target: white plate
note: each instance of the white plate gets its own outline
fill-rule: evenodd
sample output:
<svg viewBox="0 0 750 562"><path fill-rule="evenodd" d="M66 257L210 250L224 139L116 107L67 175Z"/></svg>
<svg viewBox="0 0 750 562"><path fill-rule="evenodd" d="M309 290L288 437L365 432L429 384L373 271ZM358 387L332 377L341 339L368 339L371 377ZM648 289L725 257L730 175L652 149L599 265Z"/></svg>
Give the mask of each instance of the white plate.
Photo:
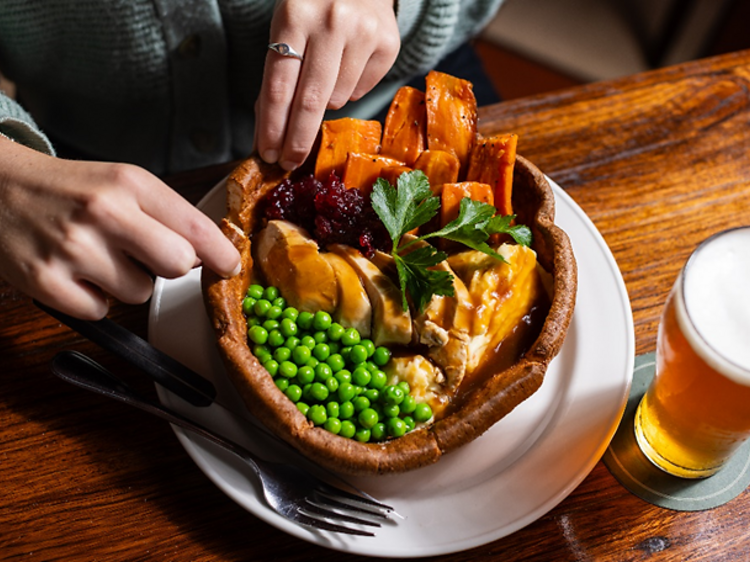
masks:
<svg viewBox="0 0 750 562"><path fill-rule="evenodd" d="M383 526L374 538L342 536L326 532L314 532L288 522L267 507L259 497L257 484L242 463L204 440L177 429L178 438L194 461L219 488L253 514L272 525L306 541L347 552L384 557L416 557L446 554L480 546L508 535L540 518L570 494L598 463L615 432L628 398L634 360L634 332L630 304L621 274L603 238L588 217L560 187L552 183L556 198L556 222L569 234L578 262L579 276L577 304L563 348L551 364L540 390L479 438L431 466L402 475L349 479L357 486L392 506L405 518ZM198 269L182 278L169 281L158 278L150 312L149 335L152 343L215 382L222 401L239 412L243 406L226 377L202 303ZM252 449L282 453L282 449L244 421L218 407L194 408L162 389L160 399ZM221 183L198 206L217 220L224 212L224 189Z"/></svg>

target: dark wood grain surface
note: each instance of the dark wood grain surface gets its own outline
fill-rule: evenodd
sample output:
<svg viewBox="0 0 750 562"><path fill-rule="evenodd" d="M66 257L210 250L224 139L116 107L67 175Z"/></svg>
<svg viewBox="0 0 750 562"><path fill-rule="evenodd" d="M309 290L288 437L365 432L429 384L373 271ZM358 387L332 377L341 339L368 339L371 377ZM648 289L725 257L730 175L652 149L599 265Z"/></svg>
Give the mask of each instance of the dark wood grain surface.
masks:
<svg viewBox="0 0 750 562"><path fill-rule="evenodd" d="M0 282L0 547L0 560L128 561L143 560L198 561L257 561L360 560L297 540L256 519L219 491L190 460L169 427L136 411L64 384L49 373L49 361L61 348L84 351L152 394L152 385L108 354L36 309L21 293ZM692 249L708 235L728 227L750 223L750 52L742 52L658 71L519 100L482 109L480 126L483 132L512 131L520 135L519 151L561 185L592 219L611 248L624 277L632 305L638 354L653 351L660 310L676 273ZM582 484L550 513L511 536L466 552L437 558L453 562L476 560L517 561L734 561L750 559L750 498L747 491L726 505L708 512L678 513L649 505L625 491L600 462ZM194 202L228 171L227 165L170 178L172 184ZM110 317L145 337L148 306L113 306Z"/></svg>

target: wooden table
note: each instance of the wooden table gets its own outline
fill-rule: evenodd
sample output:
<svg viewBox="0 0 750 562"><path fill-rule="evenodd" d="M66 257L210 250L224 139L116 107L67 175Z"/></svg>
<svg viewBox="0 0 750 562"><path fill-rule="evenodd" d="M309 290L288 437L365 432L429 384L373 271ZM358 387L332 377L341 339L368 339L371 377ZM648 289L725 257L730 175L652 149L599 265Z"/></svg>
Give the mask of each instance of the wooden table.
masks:
<svg viewBox="0 0 750 562"><path fill-rule="evenodd" d="M0 560L206 561L231 560L355 560L359 558L301 542L254 518L217 489L189 459L168 427L134 410L64 384L49 373L49 362L57 350L71 348L86 352L120 374L137 376L117 360L37 310L22 294L2 283L0 292L3 314L0 341ZM481 114L481 131L514 131L520 135L520 151L568 191L593 220L611 248L622 271L632 303L638 354L653 351L660 310L678 269L693 248L708 235L728 227L750 223L750 52L739 53L485 108ZM747 491L726 505L707 512L680 513L654 507L626 492L601 462L568 498L539 520L511 536L472 550L440 558L453 562L473 560L534 561L682 560L750 560L750 495ZM194 201L227 171L225 166L173 178L172 184ZM147 308L115 305L110 317L140 334L146 335Z"/></svg>

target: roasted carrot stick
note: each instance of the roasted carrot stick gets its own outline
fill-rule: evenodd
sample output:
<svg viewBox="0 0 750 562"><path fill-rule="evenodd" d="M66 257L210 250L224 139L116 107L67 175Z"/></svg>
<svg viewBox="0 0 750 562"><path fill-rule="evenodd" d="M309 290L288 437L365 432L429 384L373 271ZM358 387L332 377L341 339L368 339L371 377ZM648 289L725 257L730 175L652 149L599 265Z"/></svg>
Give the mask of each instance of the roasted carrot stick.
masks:
<svg viewBox="0 0 750 562"><path fill-rule="evenodd" d="M426 148L426 118L425 93L408 86L403 86L396 93L387 114L383 131L382 147L381 154L395 158L403 162L408 166L413 166L420 153Z"/></svg>
<svg viewBox="0 0 750 562"><path fill-rule="evenodd" d="M343 118L336 120L324 121L321 126L321 142L315 166L315 177L321 181L326 181L332 171L342 177L348 154L352 152L375 154L379 154L382 127L379 121L368 121L351 118Z"/></svg>

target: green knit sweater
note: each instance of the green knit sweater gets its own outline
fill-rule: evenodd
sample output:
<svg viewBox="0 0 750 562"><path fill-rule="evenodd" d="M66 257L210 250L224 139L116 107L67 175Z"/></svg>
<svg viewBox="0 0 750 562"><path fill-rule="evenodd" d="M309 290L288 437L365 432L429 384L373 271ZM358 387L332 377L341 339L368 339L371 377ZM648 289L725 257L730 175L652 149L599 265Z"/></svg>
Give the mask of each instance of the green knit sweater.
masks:
<svg viewBox="0 0 750 562"><path fill-rule="evenodd" d="M97 158L136 163L158 173L170 173L246 156L252 150L253 106L259 90L274 0L0 0L0 71L17 85L17 101L0 94L0 134L39 150L55 154L49 138ZM438 60L484 26L503 0L399 0L396 14L403 44L398 59L386 79L366 98L345 108L347 114L365 118L384 106L405 78L428 71Z"/></svg>

